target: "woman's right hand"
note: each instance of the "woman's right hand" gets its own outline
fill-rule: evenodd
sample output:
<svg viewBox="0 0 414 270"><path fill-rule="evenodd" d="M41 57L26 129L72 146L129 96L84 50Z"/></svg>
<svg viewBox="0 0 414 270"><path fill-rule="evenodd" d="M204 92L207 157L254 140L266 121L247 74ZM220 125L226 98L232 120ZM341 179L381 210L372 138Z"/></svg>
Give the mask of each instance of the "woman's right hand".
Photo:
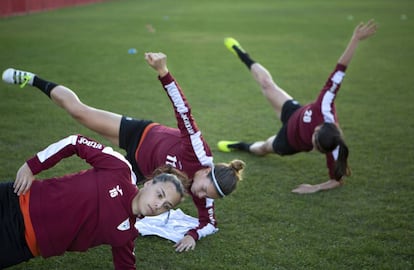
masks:
<svg viewBox="0 0 414 270"><path fill-rule="evenodd" d="M167 56L163 53L159 52L160 53L156 53L148 52L149 53L145 53L145 58L148 64L158 72L160 77L164 77L168 72L168 69L166 64L167 60Z"/></svg>
<svg viewBox="0 0 414 270"><path fill-rule="evenodd" d="M375 33L377 29L377 25L373 19L371 19L366 23L362 23L362 22L358 25L356 27L352 36L358 40L363 40L369 37Z"/></svg>
<svg viewBox="0 0 414 270"><path fill-rule="evenodd" d="M29 190L31 186L33 181L35 178L27 163L24 163L20 168L17 173L15 181L13 186L14 188L14 192L18 195L24 194Z"/></svg>

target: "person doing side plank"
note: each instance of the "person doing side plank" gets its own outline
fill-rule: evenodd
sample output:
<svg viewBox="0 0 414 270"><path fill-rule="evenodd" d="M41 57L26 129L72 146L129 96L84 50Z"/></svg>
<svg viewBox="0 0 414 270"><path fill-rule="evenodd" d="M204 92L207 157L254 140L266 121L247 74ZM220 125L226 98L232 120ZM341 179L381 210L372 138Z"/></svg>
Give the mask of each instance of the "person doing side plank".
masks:
<svg viewBox="0 0 414 270"><path fill-rule="evenodd" d="M199 225L195 228L188 231L181 241L174 245L177 252L192 250L196 247L196 241L217 231L217 223L215 215L214 199L225 197L235 190L237 183L241 178L245 163L240 160L234 160L228 163L222 163L214 164L210 148L204 139L192 115L190 106L182 90L167 68L167 56L162 53L146 53L145 58L148 64L158 73L160 81L173 106L178 128L172 128L147 120L139 120L91 107L81 102L76 94L70 88L42 79L33 73L10 68L4 71L3 80L7 83L25 85L32 85L38 88L50 97L54 103L61 107L80 123L103 136L114 144L126 150L126 157L131 163L139 179L143 179L159 166L168 164L182 171L192 180L189 188L189 192L198 210Z"/></svg>
<svg viewBox="0 0 414 270"><path fill-rule="evenodd" d="M164 173L162 168L139 189L136 185L136 177L129 162L119 153L87 137L80 135L71 135L49 146L25 162L18 171L14 182L0 182L0 268L16 265L37 256L45 258L62 255L67 251L86 251L90 248L101 245L111 245L114 269L136 269L134 249L134 241L139 234L134 225L138 217L159 215L175 207L182 201L185 189L181 180L186 181L182 174ZM76 154L93 167L79 172L42 180L35 179L35 175L54 166L63 159Z"/></svg>
<svg viewBox="0 0 414 270"><path fill-rule="evenodd" d="M274 81L268 70L260 64L254 61L235 39L231 38L224 39L226 47L240 59L249 69L253 77L261 87L262 92L275 111L277 116L282 121L282 126L278 133L264 140L251 143L236 141L218 141L218 149L224 152L236 150L246 151L256 155L262 156L270 153L274 153L282 156L315 150L326 155L326 161L329 172L329 181L314 185L303 184L292 190L292 192L301 194L306 193L312 193L322 190L329 190L340 186L343 182L345 176L349 176L351 172L348 163L349 150L338 123L334 101L340 87L348 66L360 41L372 36L376 32L377 26L372 19L366 23L361 23L356 27L350 40L345 50L339 59L336 66L315 101L309 104L302 106L280 87Z"/></svg>

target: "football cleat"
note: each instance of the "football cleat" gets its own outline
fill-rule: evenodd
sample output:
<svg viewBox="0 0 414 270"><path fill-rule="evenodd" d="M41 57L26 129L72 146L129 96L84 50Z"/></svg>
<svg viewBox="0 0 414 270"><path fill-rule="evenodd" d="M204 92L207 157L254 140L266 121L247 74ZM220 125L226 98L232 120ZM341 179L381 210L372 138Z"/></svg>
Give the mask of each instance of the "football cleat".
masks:
<svg viewBox="0 0 414 270"><path fill-rule="evenodd" d="M236 53L235 47L237 47L241 52L245 52L244 50L236 39L229 37L224 39L224 43L227 49L231 51L234 55L238 56L237 51Z"/></svg>
<svg viewBox="0 0 414 270"><path fill-rule="evenodd" d="M8 68L3 72L2 77L3 81L10 84L19 84L21 89L22 88L27 84L31 84L35 75L32 73L25 71L17 70L12 68Z"/></svg>
<svg viewBox="0 0 414 270"><path fill-rule="evenodd" d="M229 147L229 145L235 144L239 142L237 141L227 141L221 140L223 141L219 141L217 144L218 149L223 152L230 152L235 149Z"/></svg>

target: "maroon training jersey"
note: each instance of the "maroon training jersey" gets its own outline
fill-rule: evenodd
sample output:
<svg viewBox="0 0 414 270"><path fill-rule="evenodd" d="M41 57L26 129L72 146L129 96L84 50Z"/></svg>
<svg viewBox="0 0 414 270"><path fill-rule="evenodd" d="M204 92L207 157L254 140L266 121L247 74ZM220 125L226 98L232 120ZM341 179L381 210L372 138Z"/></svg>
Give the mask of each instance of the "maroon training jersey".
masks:
<svg viewBox="0 0 414 270"><path fill-rule="evenodd" d="M111 245L115 269L135 269L134 240L139 235L135 227L136 217L132 212L132 200L138 192L135 175L132 171L131 166L122 155L95 141L80 135L73 135L51 145L27 161L30 168L34 175L54 166L62 159L76 154L94 168L77 173L44 180L35 180L31 187L29 211L38 244L42 257L61 255L66 251L85 251L89 248L104 244Z"/></svg>
<svg viewBox="0 0 414 270"><path fill-rule="evenodd" d="M298 151L309 151L313 150L312 137L315 128L325 122L330 123L338 123L334 102L335 98L345 74L346 66L339 64L337 64L335 69L329 77L315 102L306 105L295 111L293 115L289 118L287 126L287 133L289 144ZM338 147L333 151L326 154L326 160L330 178L334 180L334 168L338 155Z"/></svg>
<svg viewBox="0 0 414 270"><path fill-rule="evenodd" d="M157 167L166 164L170 165L186 173L191 180L198 170L209 167L213 165L213 158L209 147L203 137L191 113L191 109L182 90L171 74L169 73L163 77L159 78L173 106L178 128L173 128L160 125L153 126L149 130L143 137L139 147L135 154L135 159L140 170L144 176L150 175ZM194 202L198 210L199 222L199 226L187 233L196 240L213 233L217 231L214 209L214 199L201 199L191 194Z"/></svg>

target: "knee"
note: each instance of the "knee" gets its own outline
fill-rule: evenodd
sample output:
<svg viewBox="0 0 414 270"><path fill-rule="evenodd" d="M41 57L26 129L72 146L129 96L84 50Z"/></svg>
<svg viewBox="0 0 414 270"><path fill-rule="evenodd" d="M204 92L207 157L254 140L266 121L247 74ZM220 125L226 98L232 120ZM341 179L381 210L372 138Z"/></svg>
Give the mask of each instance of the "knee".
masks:
<svg viewBox="0 0 414 270"><path fill-rule="evenodd" d="M250 152L258 156L264 156L268 154L273 152L273 149L269 147L268 143L264 141L260 141L262 142L257 142L253 144L252 145L250 148Z"/></svg>

